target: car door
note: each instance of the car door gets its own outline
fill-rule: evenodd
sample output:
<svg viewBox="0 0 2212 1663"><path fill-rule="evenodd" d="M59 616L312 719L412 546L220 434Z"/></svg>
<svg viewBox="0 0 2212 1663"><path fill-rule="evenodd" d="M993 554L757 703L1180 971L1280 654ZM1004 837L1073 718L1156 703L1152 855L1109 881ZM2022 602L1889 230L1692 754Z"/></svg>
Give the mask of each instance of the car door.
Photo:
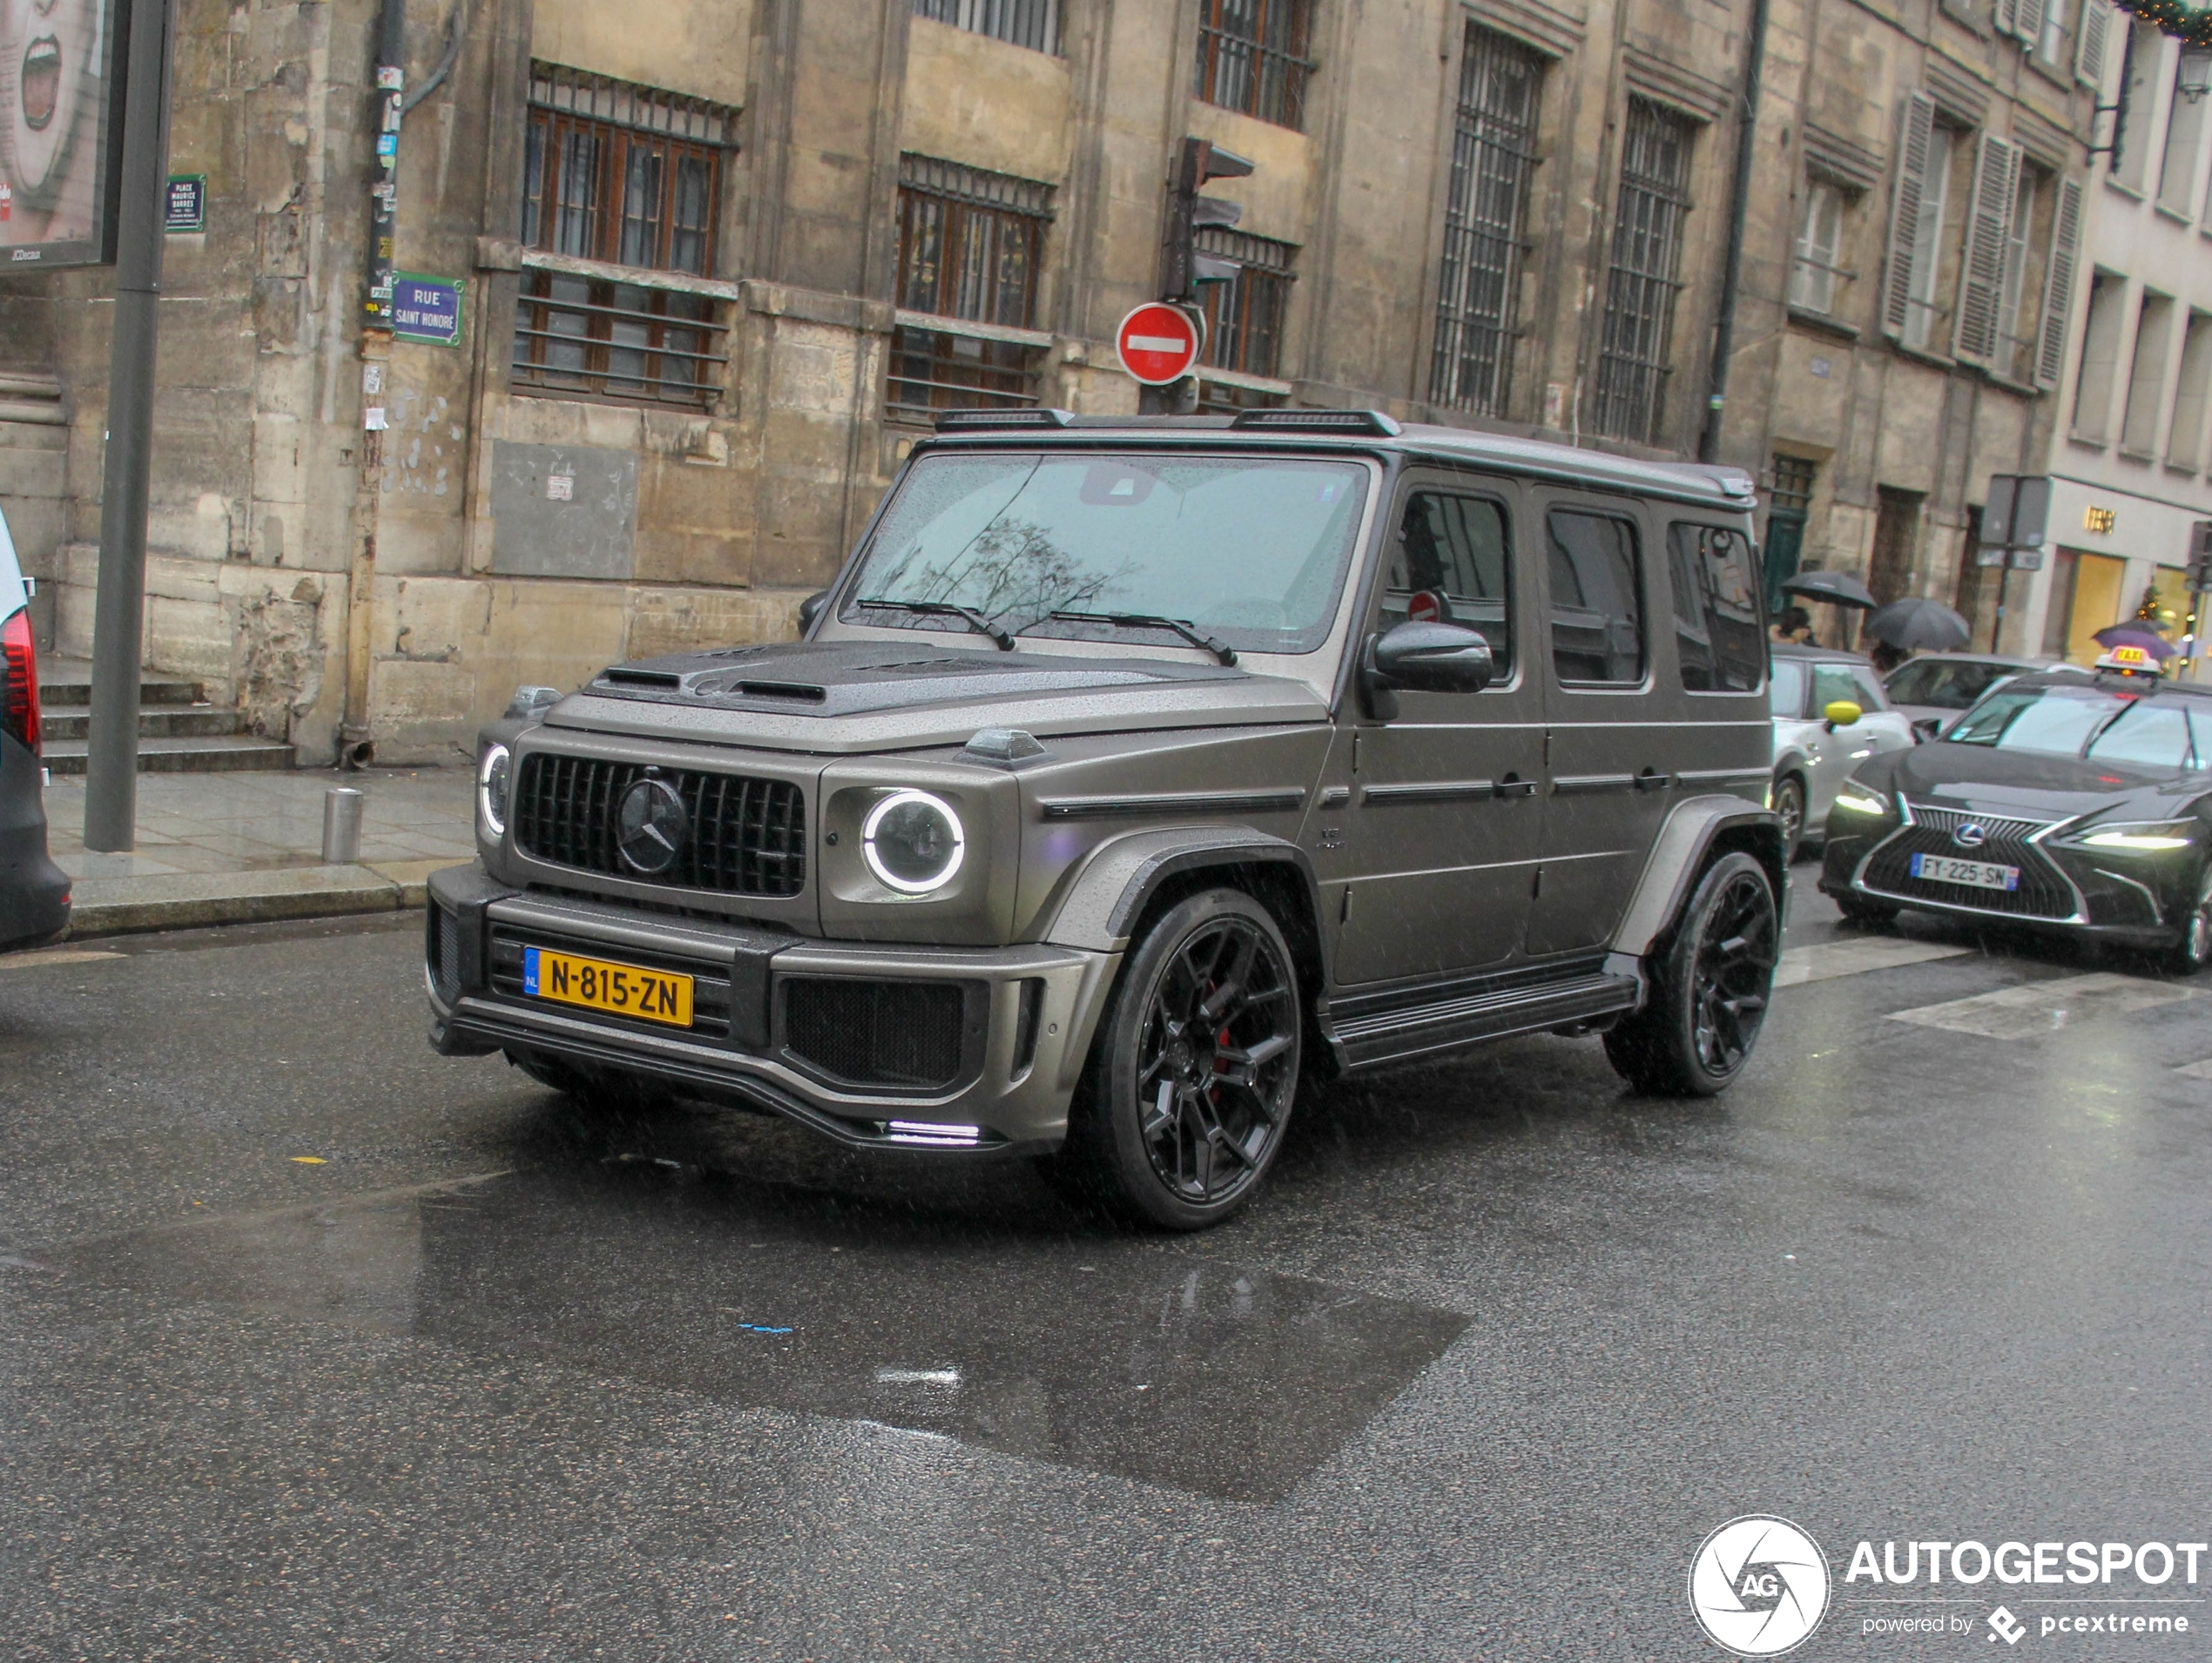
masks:
<svg viewBox="0 0 2212 1663"><path fill-rule="evenodd" d="M1860 704L1864 714L1862 724L1872 755L1909 747L1916 743L1910 718L1898 710L1871 666L1853 665L1852 682L1858 692L1853 701ZM1852 771L1856 771L1861 757L1852 762Z"/></svg>
<svg viewBox="0 0 2212 1663"><path fill-rule="evenodd" d="M1608 941L1622 918L1671 797L1670 741L1677 713L1655 690L1653 644L1667 624L1665 583L1657 582L1645 517L1633 502L1564 491L1541 491L1545 636L1542 651L1548 751L1541 871L1532 901L1526 947L1533 958L1591 948Z"/></svg>
<svg viewBox="0 0 2212 1663"><path fill-rule="evenodd" d="M1521 495L1514 481L1419 471L1402 480L1367 630L1380 632L1412 616L1464 623L1486 636L1497 667L1492 685L1476 693L1398 691L1393 717L1350 710L1349 771L1323 796L1341 819L1321 829L1318 859L1341 875L1334 958L1336 980L1345 986L1433 976L1494 966L1519 952L1537 852L1543 735L1541 681L1525 665L1527 577L1515 536Z"/></svg>
<svg viewBox="0 0 2212 1663"><path fill-rule="evenodd" d="M1807 823L1810 827L1824 828L1836 793L1856 769L1879 749L1893 748L1875 717L1882 700L1867 671L1863 679L1858 667L1845 662L1815 662L1809 666L1811 686L1806 714L1815 726L1807 741L1809 761ZM1862 714L1858 722L1829 728L1824 715L1829 705L1839 700L1861 706ZM1911 744L1908 728L1898 743Z"/></svg>

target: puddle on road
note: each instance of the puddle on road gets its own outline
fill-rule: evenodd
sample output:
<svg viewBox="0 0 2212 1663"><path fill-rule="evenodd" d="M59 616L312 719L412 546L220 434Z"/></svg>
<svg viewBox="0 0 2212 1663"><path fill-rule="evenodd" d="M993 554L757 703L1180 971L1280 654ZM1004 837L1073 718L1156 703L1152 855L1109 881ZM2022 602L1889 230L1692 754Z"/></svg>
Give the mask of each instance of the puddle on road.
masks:
<svg viewBox="0 0 2212 1663"><path fill-rule="evenodd" d="M110 1238L38 1256L71 1276L176 1300L238 1305L401 1333L496 1359L534 1358L734 1403L887 1424L1024 1457L1236 1499L1265 1501L1285 1494L1444 1352L1468 1322L1462 1315L1173 1252L1143 1239L995 1238L873 1218L807 1216L732 1188L525 1171L449 1186Z"/></svg>

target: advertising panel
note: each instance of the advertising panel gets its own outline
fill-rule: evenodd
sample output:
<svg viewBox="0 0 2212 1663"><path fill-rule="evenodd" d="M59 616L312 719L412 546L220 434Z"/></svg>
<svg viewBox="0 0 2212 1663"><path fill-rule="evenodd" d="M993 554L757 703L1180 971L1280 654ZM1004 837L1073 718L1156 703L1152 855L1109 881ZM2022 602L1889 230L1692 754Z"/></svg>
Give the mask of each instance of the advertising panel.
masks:
<svg viewBox="0 0 2212 1663"><path fill-rule="evenodd" d="M114 174L119 164L123 60L118 34L127 26L128 0L0 0L0 269L101 264L113 258Z"/></svg>

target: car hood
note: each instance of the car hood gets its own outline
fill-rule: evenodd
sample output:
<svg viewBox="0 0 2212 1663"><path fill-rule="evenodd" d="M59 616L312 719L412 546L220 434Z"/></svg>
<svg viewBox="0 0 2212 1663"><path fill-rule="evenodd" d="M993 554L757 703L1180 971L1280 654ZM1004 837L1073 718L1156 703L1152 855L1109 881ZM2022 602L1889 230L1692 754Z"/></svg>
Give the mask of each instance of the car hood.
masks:
<svg viewBox="0 0 2212 1663"><path fill-rule="evenodd" d="M2148 768L1937 740L1870 763L1859 776L1869 783L1900 791L1914 804L1963 809L1980 813L2050 819L2072 818L2117 809L2136 809L2146 819L2179 815L2191 799L2212 787L2212 777L2183 770Z"/></svg>
<svg viewBox="0 0 2212 1663"><path fill-rule="evenodd" d="M980 728L1016 727L1038 734L1325 720L1328 709L1305 683L1231 667L1129 656L1011 652L872 641L766 644L677 655L613 665L548 714L548 727L829 753L961 744Z"/></svg>

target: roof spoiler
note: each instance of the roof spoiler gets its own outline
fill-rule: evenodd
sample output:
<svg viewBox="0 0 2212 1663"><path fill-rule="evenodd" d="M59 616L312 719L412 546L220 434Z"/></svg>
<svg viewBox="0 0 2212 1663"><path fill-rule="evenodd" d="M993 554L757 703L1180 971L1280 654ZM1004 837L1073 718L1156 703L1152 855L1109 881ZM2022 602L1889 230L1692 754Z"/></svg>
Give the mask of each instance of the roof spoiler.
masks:
<svg viewBox="0 0 2212 1663"><path fill-rule="evenodd" d="M1264 407L1241 411L1231 424L1233 429L1355 433L1383 437L1396 437L1402 432L1401 425L1386 413L1372 409L1312 409Z"/></svg>
<svg viewBox="0 0 2212 1663"><path fill-rule="evenodd" d="M935 418L934 430L941 433L1069 428L1075 421L1072 412L1047 407L1000 410L961 410L943 412Z"/></svg>

